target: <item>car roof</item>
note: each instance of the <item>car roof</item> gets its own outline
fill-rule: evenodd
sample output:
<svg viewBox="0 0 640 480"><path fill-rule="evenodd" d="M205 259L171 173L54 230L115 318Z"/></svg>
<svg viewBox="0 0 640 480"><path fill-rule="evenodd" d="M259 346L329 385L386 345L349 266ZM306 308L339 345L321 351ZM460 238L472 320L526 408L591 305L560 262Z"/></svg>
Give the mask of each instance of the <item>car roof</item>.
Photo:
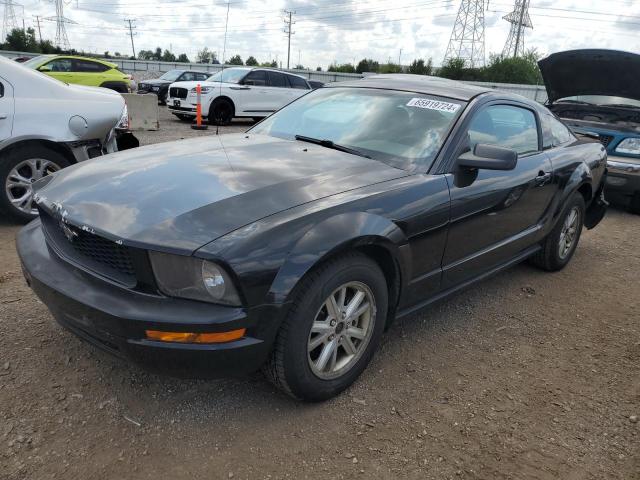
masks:
<svg viewBox="0 0 640 480"><path fill-rule="evenodd" d="M465 84L460 82L439 77L409 74L377 74L360 79L356 79L348 81L325 84L325 87L362 87L411 91L418 93L447 97L464 101L468 101L481 94L495 91L491 88ZM513 95L507 94L505 95L510 97Z"/></svg>
<svg viewBox="0 0 640 480"><path fill-rule="evenodd" d="M83 60L99 63L108 66L112 68L117 68L117 65L108 61L96 58L74 55L56 54L51 55L47 55L50 59L59 58L67 58Z"/></svg>
<svg viewBox="0 0 640 480"><path fill-rule="evenodd" d="M273 68L265 67L261 67L257 66L259 67L253 67L252 70L260 70L271 71L284 74L287 75L295 76L303 79L304 80L308 80L304 76L290 72L280 70Z"/></svg>

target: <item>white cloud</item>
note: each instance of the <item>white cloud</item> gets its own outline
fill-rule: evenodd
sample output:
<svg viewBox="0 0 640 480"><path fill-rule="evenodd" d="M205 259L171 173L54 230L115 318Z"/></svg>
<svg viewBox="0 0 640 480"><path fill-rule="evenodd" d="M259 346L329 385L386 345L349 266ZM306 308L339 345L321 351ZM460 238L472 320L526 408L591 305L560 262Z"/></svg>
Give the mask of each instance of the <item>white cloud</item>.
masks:
<svg viewBox="0 0 640 480"><path fill-rule="evenodd" d="M283 30L284 9L295 10L290 62L295 65L299 58L304 65L314 68L320 64L324 69L331 62L353 62L365 57L383 62L390 58L396 62L401 48L403 64L419 57L426 58L432 57L436 65L440 63L445 52L460 0L373 0L367 1L336 0L230 0L226 57L239 54L245 59L252 54L262 62L273 58L286 64L287 40ZM100 53L107 51L131 55L131 45L124 22L124 18L133 18L137 27L134 39L137 49L172 48L174 53L186 53L192 58L205 46L222 56L227 6L224 0L77 0L65 6L65 16L78 23L66 25L70 44L76 49ZM610 0L605 8L601 2L594 0L534 1L530 12L535 29L526 31L525 46L545 53L576 48L610 48L634 51L640 50L640 36L635 34L640 26L640 5L631 6L629 0ZM511 0L491 1L486 12L486 53L501 51L509 30L509 24L500 17L512 10ZM35 26L34 16L51 17L55 14L55 4L36 0L23 0L25 24ZM54 21L45 20L40 23L43 38L55 39L56 25ZM22 10L16 7L16 13L20 18Z"/></svg>

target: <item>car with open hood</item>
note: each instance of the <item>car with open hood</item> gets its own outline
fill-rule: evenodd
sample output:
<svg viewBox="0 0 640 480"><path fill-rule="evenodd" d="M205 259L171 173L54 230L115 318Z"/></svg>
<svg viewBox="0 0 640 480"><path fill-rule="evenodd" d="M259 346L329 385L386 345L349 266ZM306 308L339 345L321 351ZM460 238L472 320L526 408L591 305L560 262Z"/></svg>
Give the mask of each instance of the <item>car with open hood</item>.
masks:
<svg viewBox="0 0 640 480"><path fill-rule="evenodd" d="M212 75L206 72L188 70L176 69L164 73L158 78L143 80L137 83L137 94L153 94L157 96L160 104L166 104L167 100L169 87L172 83L189 82L202 82L208 79Z"/></svg>
<svg viewBox="0 0 640 480"><path fill-rule="evenodd" d="M29 221L37 216L37 209L33 199L33 183L45 176L68 166L109 153L137 146L138 141L129 130L128 111L122 95L110 89L67 84L19 64L0 57L0 215L24 222Z"/></svg>
<svg viewBox="0 0 640 480"><path fill-rule="evenodd" d="M540 127L546 115L555 119L544 106L516 95L413 75L389 75L324 86L295 101L242 134L210 136L151 146L114 154L109 162L94 160L61 171L37 183L36 200L41 216L18 233L17 246L26 280L61 325L101 349L154 370L190 377L242 374L262 369L277 386L296 398L313 401L327 399L348 387L367 366L388 323L525 259L547 271L561 270L572 258L583 228L595 228L607 208L602 199L606 157L603 145L590 138L577 138L567 128L561 142Z"/></svg>
<svg viewBox="0 0 640 480"><path fill-rule="evenodd" d="M596 49L586 49L555 53L543 59L539 63L548 94L548 108L561 118L575 133L595 135L608 150L608 163L607 198L626 206L636 213L640 212L640 55L621 51Z"/></svg>

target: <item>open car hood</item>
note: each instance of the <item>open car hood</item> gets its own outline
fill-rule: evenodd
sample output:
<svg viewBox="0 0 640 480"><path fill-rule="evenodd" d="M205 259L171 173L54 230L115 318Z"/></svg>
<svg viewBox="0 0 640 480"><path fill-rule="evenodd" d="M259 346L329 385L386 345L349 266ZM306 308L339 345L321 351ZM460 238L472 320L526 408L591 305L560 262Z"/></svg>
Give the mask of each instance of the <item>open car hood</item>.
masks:
<svg viewBox="0 0 640 480"><path fill-rule="evenodd" d="M640 101L640 55L621 51L600 49L582 49L555 53L543 59L538 62L545 83L550 103L563 98L580 95L600 95L622 97Z"/></svg>

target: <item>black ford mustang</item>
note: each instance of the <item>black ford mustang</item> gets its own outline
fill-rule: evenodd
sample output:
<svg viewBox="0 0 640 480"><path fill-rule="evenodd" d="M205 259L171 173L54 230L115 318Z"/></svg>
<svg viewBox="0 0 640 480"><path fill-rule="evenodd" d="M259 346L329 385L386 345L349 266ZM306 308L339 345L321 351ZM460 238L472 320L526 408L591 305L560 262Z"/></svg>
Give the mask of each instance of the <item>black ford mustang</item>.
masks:
<svg viewBox="0 0 640 480"><path fill-rule="evenodd" d="M40 181L35 188L40 217L20 232L17 244L27 281L63 326L95 345L146 367L180 375L199 376L246 373L262 368L277 385L295 397L308 400L327 399L349 386L367 366L388 323L525 258L549 272L563 268L574 254L583 226L594 227L604 215L606 204L602 198L607 153L598 141L576 138L546 108L521 97L426 77L390 75L328 86L306 95L242 134L209 137L140 148L67 168Z"/></svg>

